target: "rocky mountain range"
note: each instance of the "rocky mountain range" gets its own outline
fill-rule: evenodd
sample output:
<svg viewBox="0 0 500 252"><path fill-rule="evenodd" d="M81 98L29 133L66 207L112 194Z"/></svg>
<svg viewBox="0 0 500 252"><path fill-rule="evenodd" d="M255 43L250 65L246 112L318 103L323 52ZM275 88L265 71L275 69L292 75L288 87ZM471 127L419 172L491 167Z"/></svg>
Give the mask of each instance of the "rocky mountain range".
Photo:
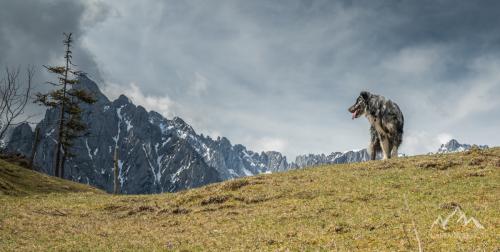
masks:
<svg viewBox="0 0 500 252"><path fill-rule="evenodd" d="M281 153L272 151L258 153L248 150L242 145L233 145L225 136L216 139L196 133L194 129L180 118L167 119L153 111L149 112L141 106L136 106L124 95L111 102L99 89L95 82L85 76L80 76L80 82L74 87L92 92L98 100L93 105L82 104L82 117L88 127L88 133L76 140L71 150L76 156L67 159L65 166L65 177L74 181L90 184L110 192L113 187L113 179L114 149L118 150L119 179L122 193L137 194L148 193L171 192L238 177L288 170L291 166ZM36 125L41 138L37 148L34 163L42 172L53 174L53 156L57 132L56 123L59 116L59 110L49 109L46 113L44 119ZM13 129L7 150L30 156L34 137L34 132L29 125L23 124Z"/></svg>
<svg viewBox="0 0 500 252"><path fill-rule="evenodd" d="M291 168L302 168L310 166L320 165L327 164L333 164L348 163L368 161L370 158L366 148L361 150L357 150L342 152L334 152L328 155L322 154L315 154L301 155L297 157L295 162L291 164ZM441 145L439 149L434 153L440 154L451 153L465 151L471 149L474 145L467 144L463 144L459 143L456 139L451 139L446 143ZM476 145L478 148L482 149L489 148L487 145ZM399 153L399 156L407 156L403 153ZM381 159L380 154L376 159Z"/></svg>
<svg viewBox="0 0 500 252"><path fill-rule="evenodd" d="M254 152L239 144L234 145L225 137L212 138L195 132L193 128L179 117L168 119L158 113L133 104L126 96L122 95L114 101L110 101L100 90L94 81L82 75L76 87L93 93L98 100L94 105L82 104L82 117L88 127L88 133L75 140L71 151L76 155L67 159L65 167L65 177L71 180L92 185L109 192L113 190L114 153L116 148L118 155L119 178L121 193L136 194L172 192L239 177L283 171L317 165L357 162L369 160L368 152L364 149L358 151L334 152L328 155L322 154L310 154L297 156L294 162L288 162L285 156L276 151ZM46 112L44 119L35 126L39 131L40 138L34 161L39 170L48 174L53 174L53 161L57 130L56 123L59 116L58 110L51 109ZM30 156L34 137L34 132L28 124L21 124L12 131L7 150ZM453 142L448 149L457 149Z"/></svg>
<svg viewBox="0 0 500 252"><path fill-rule="evenodd" d="M441 146L436 153L442 154L447 153L451 153L465 151L470 149L475 145L465 144L461 144L455 139L451 139L446 143L441 145ZM478 148L483 149L490 148L486 145L477 145Z"/></svg>
<svg viewBox="0 0 500 252"><path fill-rule="evenodd" d="M319 165L330 164L334 164L349 163L367 161L371 158L366 148L361 150L355 150L343 152L333 152L329 155L321 154L313 154L301 155L297 156L295 162L291 164L291 168L302 168Z"/></svg>

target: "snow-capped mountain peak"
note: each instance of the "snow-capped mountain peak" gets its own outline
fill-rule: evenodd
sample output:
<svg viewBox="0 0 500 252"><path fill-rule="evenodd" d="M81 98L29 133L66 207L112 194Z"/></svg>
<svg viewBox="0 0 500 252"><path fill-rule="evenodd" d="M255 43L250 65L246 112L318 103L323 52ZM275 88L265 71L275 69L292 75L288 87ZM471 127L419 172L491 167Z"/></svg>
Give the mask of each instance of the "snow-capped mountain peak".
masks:
<svg viewBox="0 0 500 252"><path fill-rule="evenodd" d="M456 139L451 139L447 143L440 145L442 146L438 149L437 153L451 153L465 151L471 149L473 145L467 144L463 144L459 143ZM483 149L488 148L488 146L486 145L479 145L478 148Z"/></svg>

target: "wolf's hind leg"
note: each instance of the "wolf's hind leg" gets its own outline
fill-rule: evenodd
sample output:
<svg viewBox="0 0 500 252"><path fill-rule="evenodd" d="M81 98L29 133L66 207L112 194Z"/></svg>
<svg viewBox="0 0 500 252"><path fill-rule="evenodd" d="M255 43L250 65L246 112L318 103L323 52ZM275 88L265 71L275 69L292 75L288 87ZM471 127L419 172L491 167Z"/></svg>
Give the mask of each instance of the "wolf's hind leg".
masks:
<svg viewBox="0 0 500 252"><path fill-rule="evenodd" d="M383 158L384 160L389 159L391 154L390 151L390 144L387 138L388 137L381 137L381 145L383 154Z"/></svg>
<svg viewBox="0 0 500 252"><path fill-rule="evenodd" d="M398 156L398 147L394 145L392 148L391 153L391 157L393 158L397 158Z"/></svg>

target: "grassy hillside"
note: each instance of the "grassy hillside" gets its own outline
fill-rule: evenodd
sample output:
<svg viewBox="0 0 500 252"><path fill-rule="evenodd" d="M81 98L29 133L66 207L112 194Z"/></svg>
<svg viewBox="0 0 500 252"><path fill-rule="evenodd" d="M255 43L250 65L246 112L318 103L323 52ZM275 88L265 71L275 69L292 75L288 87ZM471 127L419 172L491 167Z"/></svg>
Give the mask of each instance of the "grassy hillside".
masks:
<svg viewBox="0 0 500 252"><path fill-rule="evenodd" d="M47 182L46 177L12 168L19 176L15 185L17 191L26 192L24 196L0 196L0 250L153 250L273 250L306 250L345 251L350 250L417 251L419 241L425 251L484 251L500 250L500 147L485 151L475 150L459 154L424 156L352 164L325 166L282 173L240 179L173 194L134 196L116 196L92 192L70 192L62 193L55 181ZM458 207L469 217L474 217L485 229L477 228L472 221L466 226L457 221L459 216L452 216L445 229L431 224L440 216L444 219ZM2 162L1 181L14 181L7 174L6 164ZM37 181L52 186L43 186L39 194ZM20 182L27 173L31 183ZM53 190L58 193L43 194Z"/></svg>
<svg viewBox="0 0 500 252"><path fill-rule="evenodd" d="M10 195L15 196L39 194L50 193L79 192L92 192L97 193L101 191L89 186L53 177L37 172L26 169L0 159L0 195Z"/></svg>

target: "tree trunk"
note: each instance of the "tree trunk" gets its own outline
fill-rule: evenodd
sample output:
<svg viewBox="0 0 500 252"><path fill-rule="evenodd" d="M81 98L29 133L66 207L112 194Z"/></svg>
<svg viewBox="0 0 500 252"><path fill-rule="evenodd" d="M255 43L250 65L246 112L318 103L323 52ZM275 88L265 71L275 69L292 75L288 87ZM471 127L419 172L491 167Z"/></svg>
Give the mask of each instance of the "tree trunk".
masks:
<svg viewBox="0 0 500 252"><path fill-rule="evenodd" d="M60 153L60 146L58 142L56 145L55 152L56 152L54 160L54 176L59 177L59 169Z"/></svg>
<svg viewBox="0 0 500 252"><path fill-rule="evenodd" d="M35 134L32 147L32 152L30 158L29 167L32 171L33 169L33 164L36 153L37 147L40 139L39 138L39 133L40 129L37 127L35 130Z"/></svg>
<svg viewBox="0 0 500 252"><path fill-rule="evenodd" d="M66 154L64 150L64 154L63 152L62 157L60 165L60 178L64 178L64 170L65 166Z"/></svg>
<svg viewBox="0 0 500 252"><path fill-rule="evenodd" d="M60 175L60 162L61 158L62 140L63 127L64 119L64 103L61 107L61 113L59 125L58 140L56 146L55 152L54 170L54 174L56 177Z"/></svg>
<svg viewBox="0 0 500 252"><path fill-rule="evenodd" d="M114 194L118 194L120 189L118 178L119 177L118 156L118 148L115 147L114 158Z"/></svg>
<svg viewBox="0 0 500 252"><path fill-rule="evenodd" d="M70 45L68 42L66 45L66 53L65 57L66 61L66 65L65 70L63 82L63 98L61 104L61 114L60 118L59 127L58 142L56 152L56 160L55 165L56 163L55 172L56 176L61 175L60 177L63 178L64 171L61 170L65 168L61 165L65 162L60 162L61 156L62 143L61 141L63 136L64 124L65 103L67 88L68 78L69 64L70 58L69 53L70 55L70 51L69 49ZM69 42L69 37L68 40Z"/></svg>

